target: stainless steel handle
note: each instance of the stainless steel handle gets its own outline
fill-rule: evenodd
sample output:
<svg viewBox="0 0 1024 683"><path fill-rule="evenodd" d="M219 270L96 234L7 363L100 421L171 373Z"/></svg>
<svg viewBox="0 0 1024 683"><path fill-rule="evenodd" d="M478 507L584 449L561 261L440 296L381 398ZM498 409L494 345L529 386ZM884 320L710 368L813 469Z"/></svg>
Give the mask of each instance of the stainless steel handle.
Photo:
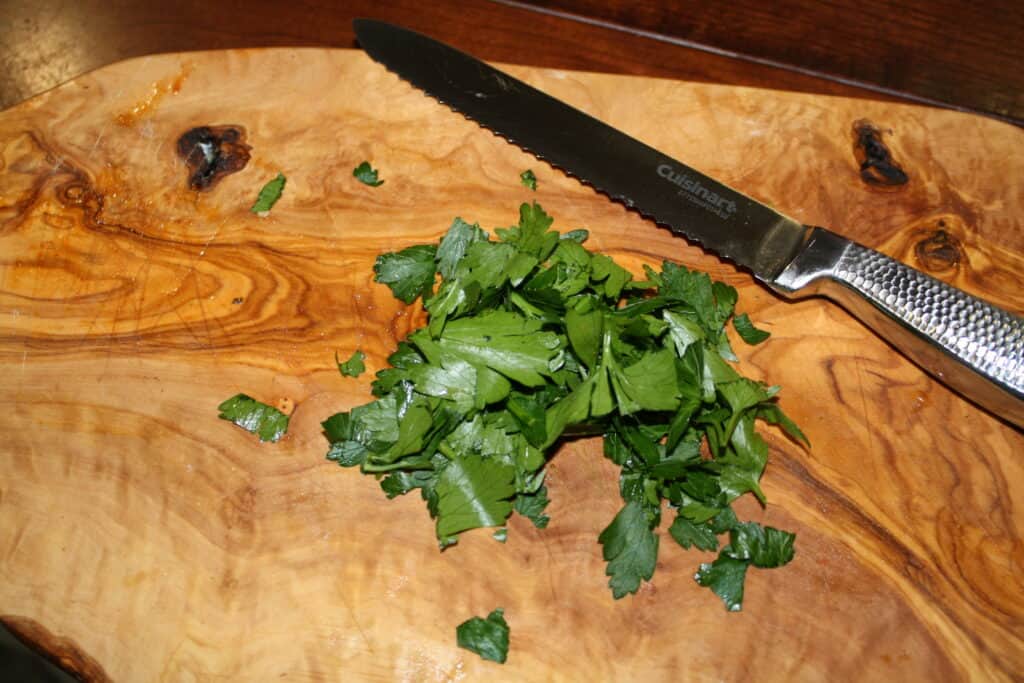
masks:
<svg viewBox="0 0 1024 683"><path fill-rule="evenodd" d="M779 291L791 296L821 294L839 303L912 360L939 380L994 414L1020 427L1024 427L1024 319L1003 310L868 248L821 228L813 228L803 249L771 284Z"/></svg>

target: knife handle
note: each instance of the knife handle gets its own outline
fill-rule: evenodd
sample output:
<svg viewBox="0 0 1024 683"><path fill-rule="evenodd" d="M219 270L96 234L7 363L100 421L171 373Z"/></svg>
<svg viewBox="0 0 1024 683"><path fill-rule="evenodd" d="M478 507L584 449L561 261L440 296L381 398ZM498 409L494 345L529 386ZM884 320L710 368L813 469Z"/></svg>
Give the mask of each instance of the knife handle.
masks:
<svg viewBox="0 0 1024 683"><path fill-rule="evenodd" d="M997 416L1024 429L1024 319L959 290L876 251L821 228L814 227L800 252L771 284L787 296L822 295L840 304L892 345L940 381Z"/></svg>

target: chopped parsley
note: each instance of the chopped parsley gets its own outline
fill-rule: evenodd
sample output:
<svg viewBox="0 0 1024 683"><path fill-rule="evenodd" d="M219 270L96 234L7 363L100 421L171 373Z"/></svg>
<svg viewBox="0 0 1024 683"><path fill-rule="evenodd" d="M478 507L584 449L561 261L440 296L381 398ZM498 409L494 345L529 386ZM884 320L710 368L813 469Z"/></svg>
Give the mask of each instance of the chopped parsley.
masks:
<svg viewBox="0 0 1024 683"><path fill-rule="evenodd" d="M537 529L542 529L546 528L550 520L549 516L543 513L549 501L546 487L540 486L535 493L518 495L515 500L514 507L515 512L529 519Z"/></svg>
<svg viewBox="0 0 1024 683"><path fill-rule="evenodd" d="M537 189L537 180L535 175L532 170L527 169L520 174L520 180L522 185L534 191Z"/></svg>
<svg viewBox="0 0 1024 683"><path fill-rule="evenodd" d="M474 617L457 626L456 631L457 642L458 646L473 652L484 659L500 663L505 663L508 654L510 629L503 615L505 610L498 608L491 612L486 618Z"/></svg>
<svg viewBox="0 0 1024 683"><path fill-rule="evenodd" d="M336 364L341 375L349 377L357 377L365 371L365 354L360 350L356 350L348 360L343 362L338 359L337 354L335 356Z"/></svg>
<svg viewBox="0 0 1024 683"><path fill-rule="evenodd" d="M623 506L598 537L614 599L636 592L656 571L663 504L675 513L667 532L681 547L718 552L717 560L699 566L696 581L714 592L730 611L741 609L746 570L782 566L794 557L794 535L737 519L731 503L748 492L764 503L760 480L768 459L768 445L755 429L758 420L778 425L794 439L807 440L777 404L778 388L740 376L725 330L730 319L742 338L756 344L764 339L745 316L734 317L736 289L667 260L638 279L608 256L585 249L586 230L559 234L539 203L523 203L517 224L488 232L457 217L437 245L415 245L377 257L375 277L407 305L422 299L429 321L402 341L372 383L375 400L324 421L329 459L377 478L388 499L417 490L434 522L439 548L454 546L462 532L487 527L504 542L511 514L521 514L541 530L549 524L546 466L561 440L583 435L604 435L604 455L620 468L618 492ZM504 623L499 609L486 620L474 619L460 626L460 642L491 643Z"/></svg>
<svg viewBox="0 0 1024 683"><path fill-rule="evenodd" d="M238 394L221 403L218 407L220 418L231 421L238 426L258 436L262 442L276 442L286 433L290 417L275 408L262 403L244 394Z"/></svg>
<svg viewBox="0 0 1024 683"><path fill-rule="evenodd" d="M353 176L363 183L370 186L376 187L381 185L385 181L378 179L378 171L372 168L368 161L363 161L353 169Z"/></svg>
<svg viewBox="0 0 1024 683"><path fill-rule="evenodd" d="M744 342L753 345L759 344L764 341L770 336L769 332L756 328L750 320L748 314L744 313L733 317L733 323L734 327Z"/></svg>
<svg viewBox="0 0 1024 683"><path fill-rule="evenodd" d="M286 183L286 178L283 174L279 172L276 177L267 182L261 189L255 202L250 210L254 213L262 215L266 215L281 197Z"/></svg>

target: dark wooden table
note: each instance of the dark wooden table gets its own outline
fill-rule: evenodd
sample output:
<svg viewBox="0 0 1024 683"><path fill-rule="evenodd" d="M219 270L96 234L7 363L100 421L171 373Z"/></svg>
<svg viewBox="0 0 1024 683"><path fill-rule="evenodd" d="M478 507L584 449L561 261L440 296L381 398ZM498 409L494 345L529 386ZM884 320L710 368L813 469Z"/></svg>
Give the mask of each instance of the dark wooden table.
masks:
<svg viewBox="0 0 1024 683"><path fill-rule="evenodd" d="M394 1L266 0L215 2L199 0L159 3L134 0L0 0L0 110L84 73L119 60L154 53L264 46L301 46L356 47L350 21L357 16L379 18L423 31L489 60L540 66L652 76L878 99L893 99L961 109L1024 126L1024 4L1021 0L963 3L952 0L775 0L660 2L649 0L544 0L528 2L485 0ZM17 664L4 635L0 633L0 680L50 680L43 664L27 660Z"/></svg>
<svg viewBox="0 0 1024 683"><path fill-rule="evenodd" d="M892 98L958 108L1024 124L1024 2L1017 0L965 3L948 0L739 0L729 3L638 0L544 0L529 2L452 0L424 3L417 0L333 2L329 0L210 2L201 0L155 3L138 0L0 0L0 108L7 107L82 73L122 59L152 53L241 47L309 45L355 47L351 19L360 16L380 18L426 32L487 59L539 66L635 74L875 98Z"/></svg>

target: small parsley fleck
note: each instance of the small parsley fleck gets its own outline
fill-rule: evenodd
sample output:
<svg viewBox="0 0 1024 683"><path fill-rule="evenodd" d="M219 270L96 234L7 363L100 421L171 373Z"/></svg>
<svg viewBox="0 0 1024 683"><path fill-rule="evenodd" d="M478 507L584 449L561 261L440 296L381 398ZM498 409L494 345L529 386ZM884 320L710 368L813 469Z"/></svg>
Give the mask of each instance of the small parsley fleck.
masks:
<svg viewBox="0 0 1024 683"><path fill-rule="evenodd" d="M250 210L254 213L264 216L268 213L280 198L286 183L286 178L282 173L278 173L276 177L267 182L260 190L257 198Z"/></svg>
<svg viewBox="0 0 1024 683"><path fill-rule="evenodd" d="M335 358L338 369L343 376L352 377L357 377L365 371L365 354L360 350L356 350L350 358L345 362L340 361L336 352Z"/></svg>
<svg viewBox="0 0 1024 683"><path fill-rule="evenodd" d="M747 313L744 313L733 317L733 325L740 337L747 343L755 346L769 338L770 334L769 332L756 328L751 321Z"/></svg>
<svg viewBox="0 0 1024 683"><path fill-rule="evenodd" d="M377 187L385 182L378 178L378 170L372 168L368 161L364 161L353 169L353 176L363 183L370 186Z"/></svg>
<svg viewBox="0 0 1024 683"><path fill-rule="evenodd" d="M521 184L530 189L535 191L537 188L537 180L533 171L528 169L522 172L520 175Z"/></svg>

